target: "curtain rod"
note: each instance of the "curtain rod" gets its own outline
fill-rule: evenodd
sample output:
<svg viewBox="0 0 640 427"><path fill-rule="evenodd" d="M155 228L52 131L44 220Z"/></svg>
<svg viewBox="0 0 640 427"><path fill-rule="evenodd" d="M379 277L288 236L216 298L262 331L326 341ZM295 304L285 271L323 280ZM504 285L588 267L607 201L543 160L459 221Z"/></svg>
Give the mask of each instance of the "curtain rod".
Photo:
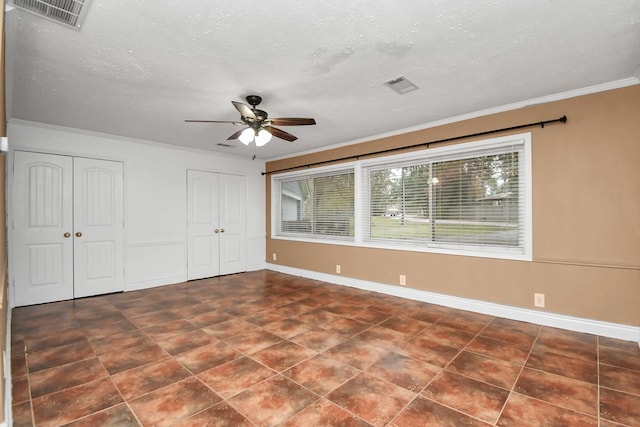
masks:
<svg viewBox="0 0 640 427"><path fill-rule="evenodd" d="M381 150L357 155L353 155L334 159L321 161L264 172L260 173L264 175L311 167L331 163L349 160L357 160L363 157L371 156L393 152L424 146L428 148L432 144L447 142L474 137L520 129L537 126L544 128L545 124L562 123L567 123L567 116L565 115L557 119L535 122L503 128L485 131L426 142L405 146Z"/></svg>

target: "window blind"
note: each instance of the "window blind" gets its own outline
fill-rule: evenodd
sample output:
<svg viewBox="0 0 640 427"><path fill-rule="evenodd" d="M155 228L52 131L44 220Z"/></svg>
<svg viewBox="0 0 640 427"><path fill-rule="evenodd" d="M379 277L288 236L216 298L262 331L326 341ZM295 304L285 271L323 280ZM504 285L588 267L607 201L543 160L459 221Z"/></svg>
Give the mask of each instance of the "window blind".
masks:
<svg viewBox="0 0 640 427"><path fill-rule="evenodd" d="M272 175L272 237L313 241L321 240L358 246L529 260L531 256L531 220L530 133L509 136L357 161L346 165L322 167L309 171Z"/></svg>
<svg viewBox="0 0 640 427"><path fill-rule="evenodd" d="M289 177L274 177L272 186L275 220L276 236L303 237L318 237L327 239L352 240L354 235L355 178L353 169L343 170Z"/></svg>
<svg viewBox="0 0 640 427"><path fill-rule="evenodd" d="M519 254L525 254L526 236L524 179L523 142L504 146L428 155L428 151L415 159L381 163L371 163L362 169L362 205L360 222L363 226L363 243L383 244L409 245L457 250L470 250L478 252L507 252Z"/></svg>

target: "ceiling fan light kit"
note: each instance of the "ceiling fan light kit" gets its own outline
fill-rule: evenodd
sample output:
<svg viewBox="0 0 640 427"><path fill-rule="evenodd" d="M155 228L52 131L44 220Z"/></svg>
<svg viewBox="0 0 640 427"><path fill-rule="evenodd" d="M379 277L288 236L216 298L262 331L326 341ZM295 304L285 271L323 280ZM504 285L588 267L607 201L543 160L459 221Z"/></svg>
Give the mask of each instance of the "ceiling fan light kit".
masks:
<svg viewBox="0 0 640 427"><path fill-rule="evenodd" d="M266 145L273 136L289 141L295 141L297 137L272 125L289 126L313 125L317 124L313 118L282 118L268 119L268 113L255 107L261 103L262 99L259 95L249 95L245 98L250 107L242 102L231 101L232 104L241 115L241 122L233 121L201 120L185 120L185 122L214 123L228 123L238 125L246 125L247 127L236 132L227 138L229 140L238 139L243 145L248 145L253 141L259 147Z"/></svg>
<svg viewBox="0 0 640 427"><path fill-rule="evenodd" d="M263 146L271 140L272 136L269 132L264 129L260 129L257 133L253 128L245 128L242 132L238 138L240 142L245 145L249 145L252 141L255 142L256 146L259 147Z"/></svg>
<svg viewBox="0 0 640 427"><path fill-rule="evenodd" d="M249 145L253 140L255 135L255 131L251 128L247 128L242 131L242 132L238 138L240 142L246 145Z"/></svg>
<svg viewBox="0 0 640 427"><path fill-rule="evenodd" d="M255 136L254 140L257 147L260 147L265 145L271 140L272 136L269 132L263 129L261 129Z"/></svg>

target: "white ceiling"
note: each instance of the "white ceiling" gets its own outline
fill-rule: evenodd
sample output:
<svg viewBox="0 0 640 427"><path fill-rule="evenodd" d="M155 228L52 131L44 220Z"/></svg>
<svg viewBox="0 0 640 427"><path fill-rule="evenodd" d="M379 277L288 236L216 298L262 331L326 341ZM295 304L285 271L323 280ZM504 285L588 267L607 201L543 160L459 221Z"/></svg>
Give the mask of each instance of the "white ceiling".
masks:
<svg viewBox="0 0 640 427"><path fill-rule="evenodd" d="M244 156L271 159L314 150L523 101L612 82L640 78L640 0L410 0L399 2L318 0L311 2L284 0L266 2L251 0L93 0L80 32L10 7L6 12L8 117ZM230 102L254 93L264 97L261 107L272 117L314 117L318 125L282 128L300 138L293 143L274 138L266 147L245 146L234 140L231 148L217 146L239 128L229 124L186 124L183 119L239 120L239 115ZM382 82L404 75L420 89L400 96Z"/></svg>

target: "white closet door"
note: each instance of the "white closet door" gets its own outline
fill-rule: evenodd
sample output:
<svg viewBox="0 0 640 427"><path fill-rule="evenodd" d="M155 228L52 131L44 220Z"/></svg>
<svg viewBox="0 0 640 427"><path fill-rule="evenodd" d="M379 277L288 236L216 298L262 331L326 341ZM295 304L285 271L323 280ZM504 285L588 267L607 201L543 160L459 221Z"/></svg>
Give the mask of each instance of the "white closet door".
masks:
<svg viewBox="0 0 640 427"><path fill-rule="evenodd" d="M73 250L72 199L73 161L72 157L15 151L14 156L13 222L13 255L15 304L19 306L73 298Z"/></svg>
<svg viewBox="0 0 640 427"><path fill-rule="evenodd" d="M220 275L219 258L219 244L220 236L218 210L218 174L215 173L187 170L188 214L188 257L187 275L190 280Z"/></svg>
<svg viewBox="0 0 640 427"><path fill-rule="evenodd" d="M123 246L124 225L123 220L123 166L121 162L81 158L74 158L74 296L81 297L124 291Z"/></svg>
<svg viewBox="0 0 640 427"><path fill-rule="evenodd" d="M220 236L220 274L229 274L246 271L246 179L242 176L220 174L219 183L220 192L219 197L220 227L221 231Z"/></svg>

